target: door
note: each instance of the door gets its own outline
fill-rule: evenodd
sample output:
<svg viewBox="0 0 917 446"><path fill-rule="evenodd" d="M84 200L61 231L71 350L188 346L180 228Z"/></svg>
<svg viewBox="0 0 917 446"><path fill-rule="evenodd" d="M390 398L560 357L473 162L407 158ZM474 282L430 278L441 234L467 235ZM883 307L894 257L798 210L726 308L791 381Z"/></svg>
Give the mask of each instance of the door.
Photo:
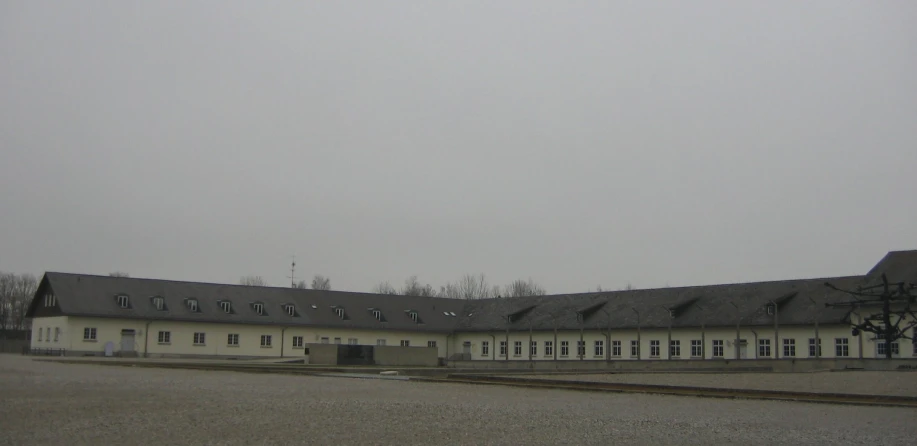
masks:
<svg viewBox="0 0 917 446"><path fill-rule="evenodd" d="M471 343L472 342L466 341L464 342L463 343L463 354L470 355L471 353Z"/></svg>
<svg viewBox="0 0 917 446"><path fill-rule="evenodd" d="M747 343L742 343L741 342L739 351L740 355L740 359L747 359Z"/></svg>
<svg viewBox="0 0 917 446"><path fill-rule="evenodd" d="M121 347L120 349L122 354L127 353L133 353L135 350L135 330L121 330Z"/></svg>

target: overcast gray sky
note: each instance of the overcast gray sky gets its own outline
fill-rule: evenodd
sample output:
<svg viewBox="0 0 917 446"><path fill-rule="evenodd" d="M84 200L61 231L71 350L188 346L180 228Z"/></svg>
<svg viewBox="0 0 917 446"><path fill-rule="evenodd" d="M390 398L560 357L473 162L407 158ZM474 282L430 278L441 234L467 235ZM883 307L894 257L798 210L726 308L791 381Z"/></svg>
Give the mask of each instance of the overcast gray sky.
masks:
<svg viewBox="0 0 917 446"><path fill-rule="evenodd" d="M806 1L730 2L562 2L532 0L491 2L177 2L59 2L3 1L0 13L0 271L41 273L48 270L103 274L120 269L134 276L234 283L245 274L260 274L273 285L287 285L291 255L297 255L297 275L329 274L336 289L367 290L384 279L398 285L410 274L437 286L466 274L483 272L495 284L531 277L554 293L610 288L737 282L864 273L889 250L917 249L917 2Z"/></svg>

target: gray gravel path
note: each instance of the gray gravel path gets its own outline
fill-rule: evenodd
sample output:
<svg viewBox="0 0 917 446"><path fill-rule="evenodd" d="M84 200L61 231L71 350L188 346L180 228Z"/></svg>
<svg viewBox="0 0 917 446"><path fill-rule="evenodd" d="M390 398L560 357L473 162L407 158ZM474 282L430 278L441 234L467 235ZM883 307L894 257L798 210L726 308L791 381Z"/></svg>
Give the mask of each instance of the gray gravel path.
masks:
<svg viewBox="0 0 917 446"><path fill-rule="evenodd" d="M162 369L40 363L21 356L0 355L0 445L64 444L129 445L285 445L296 444L335 445L610 445L720 445L913 444L917 431L917 410L904 409L579 392L468 385Z"/></svg>
<svg viewBox="0 0 917 446"><path fill-rule="evenodd" d="M790 373L736 373L726 374L686 373L664 373L580 374L526 375L527 378L620 383L647 384L764 390L779 390L811 392L917 396L917 372L883 372L849 371L844 372Z"/></svg>

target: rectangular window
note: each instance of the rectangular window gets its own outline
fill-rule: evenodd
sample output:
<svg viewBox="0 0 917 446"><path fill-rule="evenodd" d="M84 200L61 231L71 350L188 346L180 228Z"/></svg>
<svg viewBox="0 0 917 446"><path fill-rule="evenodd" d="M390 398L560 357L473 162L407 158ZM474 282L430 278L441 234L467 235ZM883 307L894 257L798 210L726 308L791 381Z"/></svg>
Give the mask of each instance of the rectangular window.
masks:
<svg viewBox="0 0 917 446"><path fill-rule="evenodd" d="M585 351L585 341L577 341L577 353L578 357L584 357L586 352Z"/></svg>
<svg viewBox="0 0 917 446"><path fill-rule="evenodd" d="M823 356L821 346L821 338L818 339L818 354L816 355L816 338L809 338L809 357L814 357L818 356L819 357Z"/></svg>
<svg viewBox="0 0 917 446"><path fill-rule="evenodd" d="M342 343L342 339L339 337L335 337L334 340L334 344L340 344Z"/></svg>
<svg viewBox="0 0 917 446"><path fill-rule="evenodd" d="M320 342L322 344L329 344L329 338L327 337L321 337Z"/></svg>
<svg viewBox="0 0 917 446"><path fill-rule="evenodd" d="M252 305L256 313L260 315L263 315L263 304L259 303L256 303Z"/></svg>
<svg viewBox="0 0 917 446"><path fill-rule="evenodd" d="M38 328L38 340L39 342L43 341L43 332L44 332L43 328Z"/></svg>
<svg viewBox="0 0 917 446"><path fill-rule="evenodd" d="M45 338L47 342L51 342L51 329L52 328L48 327L46 329L46 338Z"/></svg>
<svg viewBox="0 0 917 446"><path fill-rule="evenodd" d="M506 341L500 341L499 348L499 354L501 357L505 357L507 353L507 346Z"/></svg>
<svg viewBox="0 0 917 446"><path fill-rule="evenodd" d="M238 346L239 344L239 334L228 334L227 339L227 345L230 346Z"/></svg>
<svg viewBox="0 0 917 446"><path fill-rule="evenodd" d="M205 333L201 332L195 332L193 335L193 344L196 345L204 345L205 343Z"/></svg>
<svg viewBox="0 0 917 446"><path fill-rule="evenodd" d="M622 352L622 348L621 341L619 340L614 340L616 341L612 341L612 349L611 353L612 357L621 357Z"/></svg>
<svg viewBox="0 0 917 446"><path fill-rule="evenodd" d="M295 306L291 304L287 304L285 308L288 315L291 316L295 316L296 312L295 311Z"/></svg>
<svg viewBox="0 0 917 446"><path fill-rule="evenodd" d="M530 344L530 355L532 356L536 356L537 354L537 341L531 341Z"/></svg>
<svg viewBox="0 0 917 446"><path fill-rule="evenodd" d="M724 340L713 340L712 342L713 350L712 354L714 358L720 358L724 357Z"/></svg>
<svg viewBox="0 0 917 446"><path fill-rule="evenodd" d="M849 351L848 338L835 338L835 346L836 350L835 355L837 357L845 357L849 356ZM917 345L917 343L914 344Z"/></svg>
<svg viewBox="0 0 917 446"><path fill-rule="evenodd" d="M489 341L482 341L481 346L481 356L485 356L485 357L489 355Z"/></svg>
<svg viewBox="0 0 917 446"><path fill-rule="evenodd" d="M261 342L261 347L267 348L268 347L272 347L272 335L261 335L261 339L260 344Z"/></svg>
<svg viewBox="0 0 917 446"><path fill-rule="evenodd" d="M437 346L437 341L433 340L434 341L429 341L427 342L427 346L430 348L436 348Z"/></svg>
<svg viewBox="0 0 917 446"><path fill-rule="evenodd" d="M124 295L119 295L118 298L118 302L120 307L123 308L129 308L129 300L128 296Z"/></svg>
<svg viewBox="0 0 917 446"><path fill-rule="evenodd" d="M410 347L410 341L408 340L401 340L400 342L400 346L403 347Z"/></svg>
<svg viewBox="0 0 917 446"><path fill-rule="evenodd" d="M660 356L660 341L656 340L651 340L650 343L650 357L655 358L659 358Z"/></svg>
<svg viewBox="0 0 917 446"><path fill-rule="evenodd" d="M219 303L221 307L225 313L231 313L231 302L227 301L220 301Z"/></svg>
<svg viewBox="0 0 917 446"><path fill-rule="evenodd" d="M170 342L171 333L168 331L159 331L158 334L158 343L161 344L169 344Z"/></svg>
<svg viewBox="0 0 917 446"><path fill-rule="evenodd" d="M377 341L376 345L381 346L385 346L386 344L386 339L377 339Z"/></svg>
<svg viewBox="0 0 917 446"><path fill-rule="evenodd" d="M348 344L351 345L358 345L358 339L356 338L348 338Z"/></svg>
<svg viewBox="0 0 917 446"><path fill-rule="evenodd" d="M569 342L567 341L561 341L560 346L560 356L563 357L567 357L569 353Z"/></svg>
<svg viewBox="0 0 917 446"><path fill-rule="evenodd" d="M691 340L691 358L703 358L703 344L701 340Z"/></svg>
<svg viewBox="0 0 917 446"><path fill-rule="evenodd" d="M670 350L669 354L671 358L679 358L680 356L680 341L678 340L672 340L670 344Z"/></svg>
<svg viewBox="0 0 917 446"><path fill-rule="evenodd" d="M90 328L86 327L88 328L84 328L83 339L85 340L89 340L94 341L98 338L96 337L97 333L97 329L95 328Z"/></svg>
<svg viewBox="0 0 917 446"><path fill-rule="evenodd" d="M293 348L302 348L304 347L303 336L293 336Z"/></svg>
<svg viewBox="0 0 917 446"><path fill-rule="evenodd" d="M594 356L599 357L603 357L604 355L604 341L602 340L598 340L594 341Z"/></svg>
<svg viewBox="0 0 917 446"><path fill-rule="evenodd" d="M639 358L640 354L639 349L639 342L635 340L631 340L630 344L631 348L631 357L634 358Z"/></svg>
<svg viewBox="0 0 917 446"><path fill-rule="evenodd" d="M877 356L884 357L886 354L887 346L888 344L882 339L880 338L876 340L877 352ZM899 342L891 342L891 352L893 356L899 355Z"/></svg>
<svg viewBox="0 0 917 446"><path fill-rule="evenodd" d="M522 354L522 342L520 341L515 341L514 344L514 356L521 356Z"/></svg>
<svg viewBox="0 0 917 446"><path fill-rule="evenodd" d="M783 339L783 357L795 357L796 354L795 339Z"/></svg>
<svg viewBox="0 0 917 446"><path fill-rule="evenodd" d="M760 358L767 358L771 357L771 339L759 339L759 344L758 349L759 347L758 356Z"/></svg>
<svg viewBox="0 0 917 446"><path fill-rule="evenodd" d="M545 356L549 356L547 357L553 356L553 341L545 341L544 344L544 351Z"/></svg>
<svg viewBox="0 0 917 446"><path fill-rule="evenodd" d="M61 331L59 327L55 327L54 336L54 342L58 342L59 340L60 333Z"/></svg>

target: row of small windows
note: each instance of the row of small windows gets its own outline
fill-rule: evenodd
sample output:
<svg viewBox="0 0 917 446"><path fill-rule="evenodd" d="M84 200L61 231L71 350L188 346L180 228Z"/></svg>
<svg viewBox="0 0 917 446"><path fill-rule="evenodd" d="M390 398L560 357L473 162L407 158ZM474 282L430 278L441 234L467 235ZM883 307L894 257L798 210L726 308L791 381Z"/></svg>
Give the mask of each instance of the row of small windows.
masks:
<svg viewBox="0 0 917 446"><path fill-rule="evenodd" d="M155 296L150 299L155 309L167 312L168 308L163 297L159 296ZM122 294L116 295L116 300L119 306L124 309L128 309L132 308L129 296ZM218 300L218 304L222 311L228 314L235 314L233 307L232 302L228 300ZM185 303L188 309L192 312L200 312L199 301L194 298L186 298ZM254 302L250 304L252 309L257 315L267 315L264 303L258 302ZM281 306L287 315L294 317L300 316L297 312L294 304L288 303ZM331 306L332 309L338 317L344 320L348 320L349 318L343 306ZM423 323L417 311L413 310L405 310L405 312L412 321L419 324ZM375 319L381 322L387 322L381 310L374 308L369 309ZM456 316L455 312L444 312L444 315L452 316ZM312 309L317 309L317 305L312 305Z"/></svg>
<svg viewBox="0 0 917 446"><path fill-rule="evenodd" d="M164 298L160 296L153 296L151 300L153 307L160 311L169 311ZM116 295L116 300L120 308L127 309L132 308L129 296L122 294ZM191 312L200 312L198 300L194 298L188 298L184 300L187 307ZM234 314L232 303L228 300L219 300L218 305L226 314ZM254 302L251 305L253 311L259 315L267 315L264 304L260 302ZM282 307L285 313L294 317L298 316L296 309L294 304L283 304Z"/></svg>
<svg viewBox="0 0 917 446"><path fill-rule="evenodd" d="M849 338L835 338L835 357L849 357ZM690 358L700 358L705 355L702 340L690 340ZM783 357L796 357L796 339L783 339ZM822 357L821 339L809 338L809 357ZM725 340L712 340L712 358L721 358L725 356ZM758 357L771 357L771 339L759 339L759 346ZM669 347L669 357L674 358L681 357L681 340L672 340ZM593 345L593 354L597 357L605 357L605 340L594 340ZM623 349L622 341L615 340L611 342L610 357L621 357ZM661 340L650 340L650 358L659 358L661 351ZM631 358L640 358L640 346L638 340L630 340L629 351ZM570 356L570 341L560 341L559 357L566 357ZM543 341L544 356L554 356L554 341ZM480 345L480 356L490 356L490 341L482 341ZM513 356L523 356L523 341L515 341L513 345ZM586 356L586 345L584 341L576 341L577 356ZM529 355L538 356L538 341L530 341ZM499 341L499 356L505 357L507 353L507 341ZM886 343L878 342L877 346L879 355L885 354ZM893 354L898 354L898 342L890 344ZM917 355L917 343L914 343L914 350Z"/></svg>

